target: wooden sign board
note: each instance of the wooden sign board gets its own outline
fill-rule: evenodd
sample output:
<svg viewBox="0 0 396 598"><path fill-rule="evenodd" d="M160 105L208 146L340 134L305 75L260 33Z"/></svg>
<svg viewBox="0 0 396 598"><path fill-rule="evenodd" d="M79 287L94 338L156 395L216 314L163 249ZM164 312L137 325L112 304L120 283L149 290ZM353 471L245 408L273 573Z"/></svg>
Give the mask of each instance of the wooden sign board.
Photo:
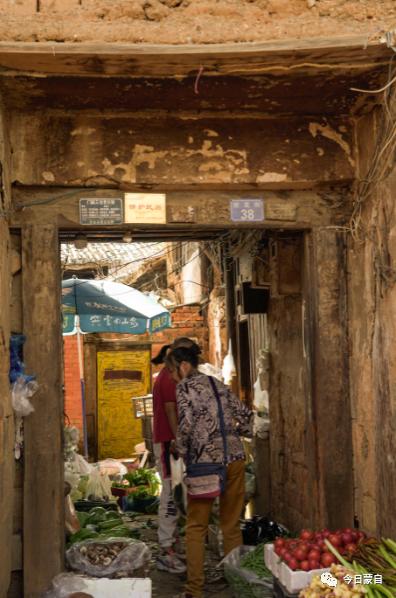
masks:
<svg viewBox="0 0 396 598"><path fill-rule="evenodd" d="M125 223L146 224L166 224L166 194L150 193L126 193L124 206L125 212Z"/></svg>

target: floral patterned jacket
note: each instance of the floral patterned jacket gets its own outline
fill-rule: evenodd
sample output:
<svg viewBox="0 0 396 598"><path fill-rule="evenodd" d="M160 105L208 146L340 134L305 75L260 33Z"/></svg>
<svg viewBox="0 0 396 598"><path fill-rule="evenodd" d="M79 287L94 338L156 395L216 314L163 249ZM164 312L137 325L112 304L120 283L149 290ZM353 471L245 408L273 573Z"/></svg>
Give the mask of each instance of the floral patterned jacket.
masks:
<svg viewBox="0 0 396 598"><path fill-rule="evenodd" d="M180 382L176 389L178 416L177 448L186 463L222 463L224 459L223 441L220 426L217 401L208 376L200 373L195 373ZM227 441L227 464L245 458L241 437L251 437L253 425L253 412L231 392L229 388L213 377L222 404Z"/></svg>

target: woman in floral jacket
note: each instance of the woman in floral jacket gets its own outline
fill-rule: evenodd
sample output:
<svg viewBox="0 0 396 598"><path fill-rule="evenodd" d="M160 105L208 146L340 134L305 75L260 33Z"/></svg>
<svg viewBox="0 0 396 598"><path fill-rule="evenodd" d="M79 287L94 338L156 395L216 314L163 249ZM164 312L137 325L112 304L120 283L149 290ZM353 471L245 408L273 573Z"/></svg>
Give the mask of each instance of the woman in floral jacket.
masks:
<svg viewBox="0 0 396 598"><path fill-rule="evenodd" d="M244 505L245 456L241 437L252 437L253 413L222 382L198 372L199 346L173 349L167 358L167 366L178 383L176 391L178 416L178 429L176 443L176 448L187 464L210 463L226 465L226 483L224 491L220 497L220 525L223 535L225 555L243 543L239 522ZM187 583L184 596L198 598L202 596L204 581L204 561L205 541L214 498L188 498L186 537L187 569ZM227 454L225 459L223 437L216 396L212 384L216 385L217 395L221 402L227 448Z"/></svg>

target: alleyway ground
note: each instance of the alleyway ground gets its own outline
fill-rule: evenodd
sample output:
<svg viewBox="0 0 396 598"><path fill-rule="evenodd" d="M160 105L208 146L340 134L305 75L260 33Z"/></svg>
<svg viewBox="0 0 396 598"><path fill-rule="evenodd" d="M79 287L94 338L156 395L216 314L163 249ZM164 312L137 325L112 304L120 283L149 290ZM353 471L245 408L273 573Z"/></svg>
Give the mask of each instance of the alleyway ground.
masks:
<svg viewBox="0 0 396 598"><path fill-rule="evenodd" d="M141 540L145 542L150 548L152 552L152 561L150 567L150 574L153 584L152 598L171 598L183 591L183 586L185 581L185 577L158 571L155 565L155 560L158 550L156 520L156 516L141 516L136 520L152 522L152 527L144 527L141 531ZM213 551L207 548L206 553L206 561L205 572L206 576L205 597L215 596L218 598L231 598L233 595L224 578L216 581L219 572L216 569L220 559Z"/></svg>

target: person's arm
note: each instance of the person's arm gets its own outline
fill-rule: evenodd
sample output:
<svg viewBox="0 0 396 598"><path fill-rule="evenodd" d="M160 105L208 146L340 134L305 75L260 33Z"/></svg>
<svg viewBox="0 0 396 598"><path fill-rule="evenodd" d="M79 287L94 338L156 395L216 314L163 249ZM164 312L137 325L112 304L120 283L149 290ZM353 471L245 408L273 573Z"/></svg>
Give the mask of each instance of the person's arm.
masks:
<svg viewBox="0 0 396 598"><path fill-rule="evenodd" d="M177 421L176 384L173 380L167 371L165 376L163 376L161 388L161 392L163 399L163 405L166 416L173 435L176 439L177 429Z"/></svg>
<svg viewBox="0 0 396 598"><path fill-rule="evenodd" d="M172 401L170 402L165 402L165 412L171 429L174 437L175 439L177 435L178 424L176 404L176 402Z"/></svg>
<svg viewBox="0 0 396 598"><path fill-rule="evenodd" d="M227 388L226 392L228 404L230 405L231 410L233 419L237 424L237 430L239 435L249 438L253 437L253 411L247 407L245 403L243 402Z"/></svg>
<svg viewBox="0 0 396 598"><path fill-rule="evenodd" d="M184 458L188 452L188 450L192 426L192 408L190 398L186 386L180 383L177 388L177 400L178 422L176 447L179 452Z"/></svg>

